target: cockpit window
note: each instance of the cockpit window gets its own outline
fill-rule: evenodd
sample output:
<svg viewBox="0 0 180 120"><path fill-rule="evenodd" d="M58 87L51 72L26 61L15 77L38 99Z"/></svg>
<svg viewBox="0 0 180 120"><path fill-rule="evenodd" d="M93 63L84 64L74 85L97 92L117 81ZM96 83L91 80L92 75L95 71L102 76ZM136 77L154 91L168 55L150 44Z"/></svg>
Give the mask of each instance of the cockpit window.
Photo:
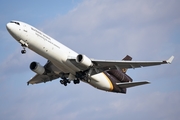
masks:
<svg viewBox="0 0 180 120"><path fill-rule="evenodd" d="M20 23L18 22L12 21L9 23L14 23L18 25L20 25Z"/></svg>

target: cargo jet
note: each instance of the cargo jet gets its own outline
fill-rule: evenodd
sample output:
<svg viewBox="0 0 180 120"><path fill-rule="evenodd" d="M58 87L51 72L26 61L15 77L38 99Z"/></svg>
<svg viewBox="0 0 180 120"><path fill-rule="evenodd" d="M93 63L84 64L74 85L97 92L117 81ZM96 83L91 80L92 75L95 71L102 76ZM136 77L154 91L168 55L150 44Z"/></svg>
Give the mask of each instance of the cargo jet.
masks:
<svg viewBox="0 0 180 120"><path fill-rule="evenodd" d="M26 52L26 48L28 48L47 59L47 63L43 66L36 62L35 61L30 64L30 69L36 73L34 77L27 82L27 85L32 84L45 83L57 79L61 79L60 83L66 86L72 81L76 84L78 84L82 81L89 84L98 89L111 92L122 93L126 93L126 89L132 87L150 83L148 81L134 82L131 77L126 74L127 69L132 68L137 68L158 65L165 64L169 64L174 60L174 55L167 60L161 61L130 61L133 59L128 55L121 60L101 60L91 59L85 55L77 53L46 34L32 26L23 22L17 21L12 21L7 23L6 27L8 31L16 41L20 43L23 49L20 53L25 54Z"/></svg>

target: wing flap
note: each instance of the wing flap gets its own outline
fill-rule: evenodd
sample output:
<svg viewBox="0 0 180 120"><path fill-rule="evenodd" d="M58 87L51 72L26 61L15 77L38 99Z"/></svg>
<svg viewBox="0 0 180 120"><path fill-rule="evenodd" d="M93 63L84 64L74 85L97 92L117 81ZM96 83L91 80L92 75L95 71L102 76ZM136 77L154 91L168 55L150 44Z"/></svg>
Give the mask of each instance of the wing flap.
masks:
<svg viewBox="0 0 180 120"><path fill-rule="evenodd" d="M43 83L54 80L60 77L57 75L48 75L50 76L46 75L42 75L36 74L34 77L27 82L27 85L32 84L36 84L41 83L45 82Z"/></svg>
<svg viewBox="0 0 180 120"><path fill-rule="evenodd" d="M120 83L116 83L116 85L117 85L121 88L128 88L137 86L151 83L147 81L142 81L140 82L128 82Z"/></svg>

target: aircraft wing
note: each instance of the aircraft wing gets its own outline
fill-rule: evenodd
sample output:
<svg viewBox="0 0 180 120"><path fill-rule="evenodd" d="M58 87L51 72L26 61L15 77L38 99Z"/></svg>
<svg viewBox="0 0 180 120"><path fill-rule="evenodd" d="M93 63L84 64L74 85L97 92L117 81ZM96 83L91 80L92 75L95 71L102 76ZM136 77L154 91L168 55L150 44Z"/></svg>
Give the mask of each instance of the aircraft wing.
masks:
<svg viewBox="0 0 180 120"><path fill-rule="evenodd" d="M49 72L47 74L43 75L37 74L31 79L27 82L27 85L32 84L36 84L41 83L45 82L43 83L54 80L60 77L58 73L60 72L52 63L48 61L44 66L44 68Z"/></svg>
<svg viewBox="0 0 180 120"><path fill-rule="evenodd" d="M134 68L132 69L137 68L151 66L159 65L164 64L169 64L173 61L174 57L175 56L171 56L168 60L160 61L122 61L124 60L120 61L115 61L99 60L92 60L92 62L93 62L95 66L93 67L98 68L105 70L110 69L108 68L113 68L117 67L122 69L125 68Z"/></svg>

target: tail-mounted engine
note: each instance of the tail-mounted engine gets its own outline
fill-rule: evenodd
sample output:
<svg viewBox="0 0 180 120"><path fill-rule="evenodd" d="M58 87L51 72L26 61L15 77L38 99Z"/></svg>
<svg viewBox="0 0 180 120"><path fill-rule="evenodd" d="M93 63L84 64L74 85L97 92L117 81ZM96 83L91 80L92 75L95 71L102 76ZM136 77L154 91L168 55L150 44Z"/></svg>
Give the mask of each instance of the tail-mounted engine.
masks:
<svg viewBox="0 0 180 120"><path fill-rule="evenodd" d="M30 69L36 73L41 75L45 74L45 68L38 63L39 62L32 62L30 65Z"/></svg>
<svg viewBox="0 0 180 120"><path fill-rule="evenodd" d="M88 68L92 66L93 66L93 64L91 60L91 59L84 55L80 54L76 57L76 62L85 67Z"/></svg>

